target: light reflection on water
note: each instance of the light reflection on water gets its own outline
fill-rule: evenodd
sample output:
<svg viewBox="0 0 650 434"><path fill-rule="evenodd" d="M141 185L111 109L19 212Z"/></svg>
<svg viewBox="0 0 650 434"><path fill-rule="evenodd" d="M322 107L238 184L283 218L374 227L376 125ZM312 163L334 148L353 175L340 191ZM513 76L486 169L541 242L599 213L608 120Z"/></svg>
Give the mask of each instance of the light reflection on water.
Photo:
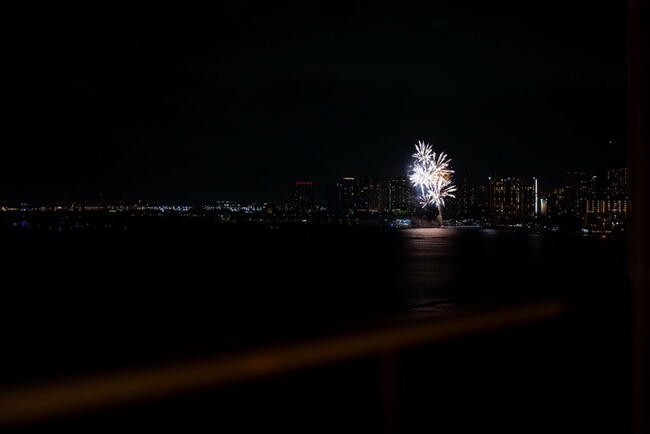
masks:
<svg viewBox="0 0 650 434"><path fill-rule="evenodd" d="M485 300L513 299L570 293L591 289L606 288L624 276L624 240L613 240L606 242L593 237L587 239L575 234L545 234L516 231L474 228L417 228L400 231L403 249L398 257L401 280L400 288L403 310L412 313L430 313Z"/></svg>
<svg viewBox="0 0 650 434"><path fill-rule="evenodd" d="M403 230L404 244L404 249L402 258L404 275L402 279L404 303L407 310L414 313L430 313L445 310L453 305L449 299L449 293L455 281L454 270L457 259L460 253L459 245L456 241L459 233L459 229L447 228L418 228Z"/></svg>

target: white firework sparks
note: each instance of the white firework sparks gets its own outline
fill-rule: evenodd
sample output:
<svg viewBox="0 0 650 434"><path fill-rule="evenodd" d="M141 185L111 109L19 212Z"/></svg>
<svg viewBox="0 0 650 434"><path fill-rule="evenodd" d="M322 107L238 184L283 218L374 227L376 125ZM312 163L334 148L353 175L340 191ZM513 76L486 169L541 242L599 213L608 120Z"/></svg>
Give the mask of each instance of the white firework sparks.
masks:
<svg viewBox="0 0 650 434"><path fill-rule="evenodd" d="M419 189L419 200L423 208L430 206L436 206L440 212L445 205L445 197L456 197L452 194L456 191L456 187L452 182L451 178L454 171L449 168L450 161L445 153L436 154L432 149L430 145L418 140L418 144L415 145L416 151L412 156L415 160L412 172L410 176L410 180L413 185Z"/></svg>
<svg viewBox="0 0 650 434"><path fill-rule="evenodd" d="M435 155L432 150L431 146L421 141L418 141L418 144L415 145L416 151L412 156L416 159L417 163L427 164L432 158L435 159Z"/></svg>

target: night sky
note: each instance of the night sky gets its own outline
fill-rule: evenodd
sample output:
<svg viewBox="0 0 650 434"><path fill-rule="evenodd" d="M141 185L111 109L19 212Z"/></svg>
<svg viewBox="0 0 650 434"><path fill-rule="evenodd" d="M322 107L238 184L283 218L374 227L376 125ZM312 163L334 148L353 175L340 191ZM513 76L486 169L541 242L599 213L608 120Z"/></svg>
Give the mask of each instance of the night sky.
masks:
<svg viewBox="0 0 650 434"><path fill-rule="evenodd" d="M119 3L37 6L28 4L3 12L4 65L3 94L6 110L0 173L0 200L37 200L98 195L140 197L151 201L282 200L294 181L311 180L323 184L343 176L383 176L405 172L414 143L421 138L450 154L456 172L497 172L540 176L543 184L558 182L568 168L598 172L625 165L625 1L612 1L609 7L553 7L551 2L518 2L518 6L470 6L458 1L416 4L371 2L334 6L329 2L308 2L279 6L274 2L234 2L180 3L172 8L154 4L145 7Z"/></svg>

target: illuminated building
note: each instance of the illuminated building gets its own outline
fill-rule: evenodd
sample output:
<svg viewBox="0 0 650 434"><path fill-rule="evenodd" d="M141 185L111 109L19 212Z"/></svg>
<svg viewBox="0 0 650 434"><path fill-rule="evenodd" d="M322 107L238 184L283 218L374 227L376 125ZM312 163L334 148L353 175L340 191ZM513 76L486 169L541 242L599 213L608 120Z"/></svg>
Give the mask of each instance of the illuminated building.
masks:
<svg viewBox="0 0 650 434"><path fill-rule="evenodd" d="M456 177L456 183L458 190L456 194L456 202L457 212L459 216L466 217L471 215L473 210L476 208L478 201L478 183L476 177L470 174L471 175L463 175Z"/></svg>
<svg viewBox="0 0 650 434"><path fill-rule="evenodd" d="M410 182L407 176L403 176L399 177L393 177L388 180L388 210L407 210L411 208L412 198L413 194Z"/></svg>
<svg viewBox="0 0 650 434"><path fill-rule="evenodd" d="M568 216L582 221L586 218L587 208L586 201L596 193L597 189L597 180L596 176L583 172L574 171L566 173L566 184L562 200L562 211Z"/></svg>
<svg viewBox="0 0 650 434"><path fill-rule="evenodd" d="M334 183L329 183L327 186L327 210L331 213L341 213L341 195L339 182Z"/></svg>
<svg viewBox="0 0 650 434"><path fill-rule="evenodd" d="M340 201L340 212L344 213L348 213L352 212L356 209L357 197L356 182L355 178L349 177L345 177L336 185L338 185Z"/></svg>
<svg viewBox="0 0 650 434"><path fill-rule="evenodd" d="M487 191L490 187L480 182L479 177L473 174L464 174L455 176L455 182L457 187L456 200L450 203L450 211L453 211L453 215L459 218L480 219L485 217L488 206L489 196Z"/></svg>
<svg viewBox="0 0 650 434"><path fill-rule="evenodd" d="M357 196L356 179L352 177L344 177L339 181L330 185L328 189L328 211L339 214L347 214L356 211Z"/></svg>
<svg viewBox="0 0 650 434"><path fill-rule="evenodd" d="M301 181L295 183L294 198L294 209L296 212L303 213L311 212L314 206L314 194L313 196L314 183L307 181Z"/></svg>
<svg viewBox="0 0 650 434"><path fill-rule="evenodd" d="M491 223L495 225L512 225L528 223L535 220L538 212L537 183L537 179L528 177L490 177L489 184L489 211Z"/></svg>
<svg viewBox="0 0 650 434"><path fill-rule="evenodd" d="M328 185L328 207L329 212L348 214L358 212L383 212L389 210L408 210L411 205L412 192L408 178L404 176L387 179L375 177L346 177L335 183Z"/></svg>
<svg viewBox="0 0 650 434"><path fill-rule="evenodd" d="M548 217L549 213L548 203L548 199L549 198L545 197L539 199L539 216L546 217Z"/></svg>
<svg viewBox="0 0 650 434"><path fill-rule="evenodd" d="M629 172L627 168L616 169L607 171L606 177L607 181L607 192L609 195L623 198L623 197L627 198L628 194L628 184Z"/></svg>
<svg viewBox="0 0 650 434"><path fill-rule="evenodd" d="M378 212L385 211L388 207L388 183L384 180L380 178L375 178L364 177L360 178L356 178L356 189L357 193L356 208L357 211L373 212Z"/></svg>
<svg viewBox="0 0 650 434"><path fill-rule="evenodd" d="M567 187L554 187L541 188L538 190L539 210L538 218L545 222L552 222L557 223L558 220L562 218L566 220L567 217L574 215L571 210L571 203L567 198Z"/></svg>
<svg viewBox="0 0 650 434"><path fill-rule="evenodd" d="M388 199L389 193L388 182L383 179L379 178L359 177L361 178L345 177L335 184L331 185L328 194L328 208L331 212L347 214L357 212L380 212L385 211L388 207Z"/></svg>
<svg viewBox="0 0 650 434"><path fill-rule="evenodd" d="M590 195L586 201L586 212L585 225L594 230L609 230L624 226L626 220L630 209L630 204L628 192L628 168L622 168L607 171L606 176L606 184L604 188Z"/></svg>
<svg viewBox="0 0 650 434"><path fill-rule="evenodd" d="M607 210L610 214L613 222L621 221L627 218L630 208L630 203L628 187L628 181L629 175L627 167L608 171L606 176L607 182L606 190L607 198Z"/></svg>

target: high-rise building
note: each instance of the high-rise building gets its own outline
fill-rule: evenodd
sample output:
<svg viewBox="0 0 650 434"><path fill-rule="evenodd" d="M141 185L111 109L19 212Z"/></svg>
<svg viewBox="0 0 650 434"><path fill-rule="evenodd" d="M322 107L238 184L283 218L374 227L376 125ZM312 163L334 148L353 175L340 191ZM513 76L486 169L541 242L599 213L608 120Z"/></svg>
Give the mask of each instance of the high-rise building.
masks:
<svg viewBox="0 0 650 434"><path fill-rule="evenodd" d="M585 208L585 219L584 224L593 230L603 230L607 231L620 227L624 227L627 216L630 210L630 204L628 192L628 172L627 168L621 168L607 171L605 186L587 197Z"/></svg>
<svg viewBox="0 0 650 434"><path fill-rule="evenodd" d="M410 182L407 176L400 176L398 177L393 177L388 180L388 204L387 208L390 210L400 210L405 211L411 208L413 203L413 193Z"/></svg>
<svg viewBox="0 0 650 434"><path fill-rule="evenodd" d="M478 196L477 194L478 202L478 217L481 219L488 219L489 215L489 179L488 179L483 182L479 182L478 189Z"/></svg>
<svg viewBox="0 0 650 434"><path fill-rule="evenodd" d="M538 189L538 204L539 208L538 218L547 223L572 220L577 220L577 206L575 201L574 192L569 188L565 186L550 186Z"/></svg>
<svg viewBox="0 0 650 434"><path fill-rule="evenodd" d="M564 186L550 188L551 189L549 193L548 208L548 216L552 219L570 217L575 217L576 212L575 212L573 204L573 198L568 188Z"/></svg>
<svg viewBox="0 0 650 434"><path fill-rule="evenodd" d="M357 212L382 212L388 209L389 193L389 183L384 179L380 178L362 177L358 178L346 177L336 183L331 185L328 192L328 210L332 212L346 214Z"/></svg>
<svg viewBox="0 0 650 434"><path fill-rule="evenodd" d="M574 171L566 173L566 185L563 193L562 203L560 207L566 216L575 219L582 221L586 218L586 214L587 200L597 191L596 184L597 180L596 176L585 172Z"/></svg>
<svg viewBox="0 0 650 434"><path fill-rule="evenodd" d="M621 197L628 197L628 184L629 172L627 168L620 168L607 171L606 176L607 185L606 186L607 192L609 195Z"/></svg>
<svg viewBox="0 0 650 434"><path fill-rule="evenodd" d="M327 185L327 208L328 212L337 214L341 212L341 191L339 182L334 182Z"/></svg>
<svg viewBox="0 0 650 434"><path fill-rule="evenodd" d="M312 212L314 205L314 197L313 193L314 187L314 183L307 181L300 181L295 183L294 196L294 209L296 212L303 213Z"/></svg>
<svg viewBox="0 0 650 434"><path fill-rule="evenodd" d="M547 218L549 215L548 197L540 197L539 200L539 213L538 215L542 217Z"/></svg>
<svg viewBox="0 0 650 434"><path fill-rule="evenodd" d="M356 178L356 190L357 194L356 207L356 211L377 212L385 211L388 207L388 185L386 181L380 178L360 177L362 178Z"/></svg>
<svg viewBox="0 0 650 434"><path fill-rule="evenodd" d="M327 207L330 212L334 213L347 214L361 212L370 212L370 213L401 210L406 211L413 207L413 193L409 179L405 176L399 176L390 178L366 177L346 177L328 186L327 195L328 199Z"/></svg>
<svg viewBox="0 0 650 434"><path fill-rule="evenodd" d="M335 183L330 184L328 188L328 203L327 205L328 211L339 214L347 214L353 212L357 209L357 183L355 178L351 177L345 177Z"/></svg>
<svg viewBox="0 0 650 434"><path fill-rule="evenodd" d="M563 202L564 187L554 187L539 188L538 193L539 209L538 218L545 222L555 221L560 217L560 206Z"/></svg>
<svg viewBox="0 0 650 434"><path fill-rule="evenodd" d="M456 213L459 218L480 218L482 215L482 211L481 188L478 177L472 174L465 174L456 177L455 181L457 188L455 195L456 197Z"/></svg>
<svg viewBox="0 0 650 434"><path fill-rule="evenodd" d="M499 225L510 225L526 223L534 221L538 212L537 179L528 177L490 177L489 184L489 204L490 220L492 224Z"/></svg>
<svg viewBox="0 0 650 434"><path fill-rule="evenodd" d="M347 213L354 212L357 207L357 196L356 179L352 177L343 177L339 183L338 182L340 194L340 211L343 213Z"/></svg>
<svg viewBox="0 0 650 434"><path fill-rule="evenodd" d="M627 168L621 168L608 171L607 174L607 188L606 188L608 204L608 210L612 215L612 221L621 221L627 218L628 213L630 209L630 203L628 186L629 172Z"/></svg>

